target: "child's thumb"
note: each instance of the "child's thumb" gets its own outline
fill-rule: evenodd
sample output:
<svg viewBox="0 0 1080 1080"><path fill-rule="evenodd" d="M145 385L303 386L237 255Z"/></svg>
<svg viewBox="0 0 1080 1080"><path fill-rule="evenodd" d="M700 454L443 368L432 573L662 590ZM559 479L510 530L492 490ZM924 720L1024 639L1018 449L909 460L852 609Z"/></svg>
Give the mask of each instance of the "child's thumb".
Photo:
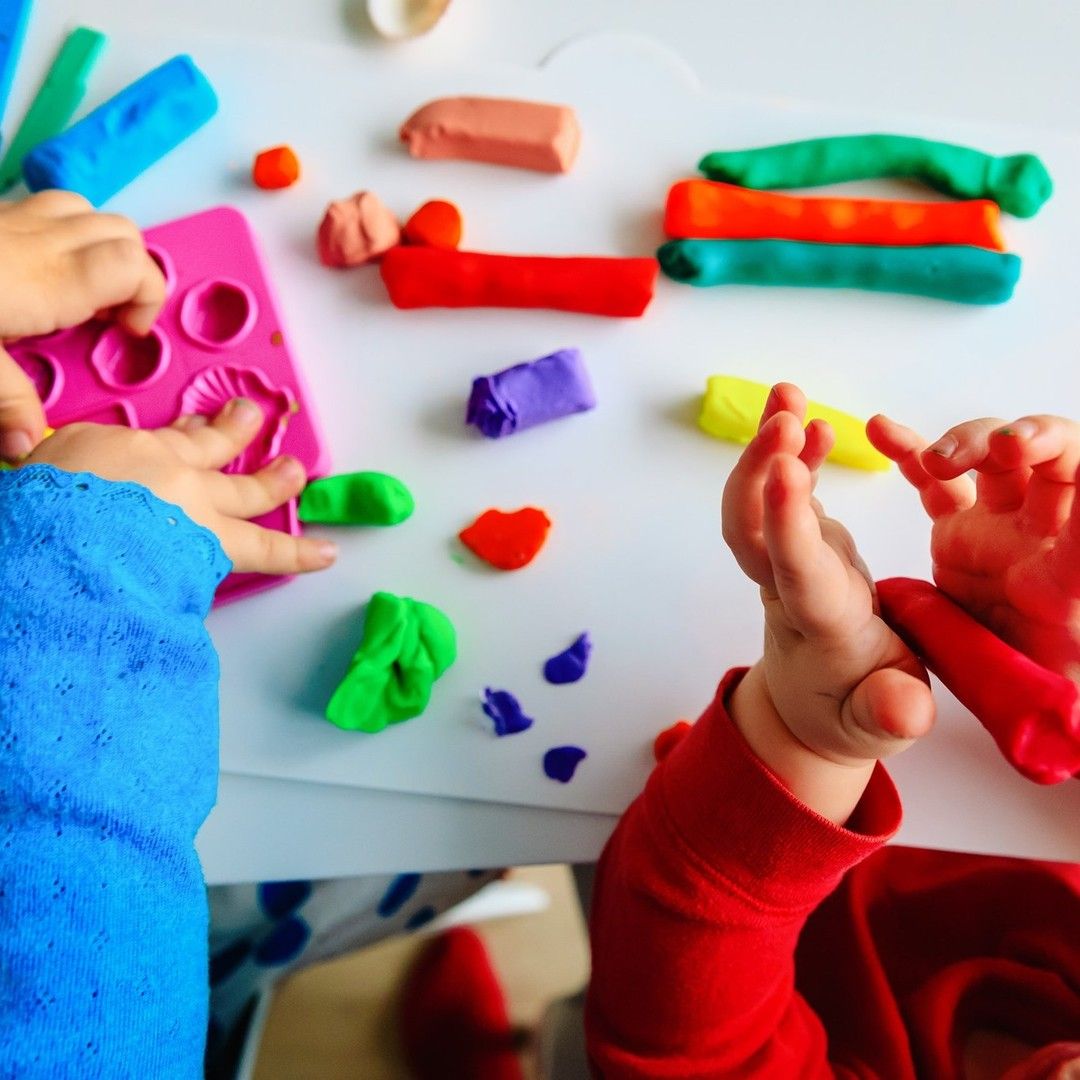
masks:
<svg viewBox="0 0 1080 1080"><path fill-rule="evenodd" d="M13 462L20 460L32 451L44 435L45 427L45 416L33 382L5 349L0 346L0 458Z"/></svg>
<svg viewBox="0 0 1080 1080"><path fill-rule="evenodd" d="M934 724L935 708L931 688L925 680L913 674L891 667L872 672L858 685L845 702L845 708L850 710L848 729L858 733L862 743L857 750L867 758L883 758L907 748L914 740L927 733Z"/></svg>

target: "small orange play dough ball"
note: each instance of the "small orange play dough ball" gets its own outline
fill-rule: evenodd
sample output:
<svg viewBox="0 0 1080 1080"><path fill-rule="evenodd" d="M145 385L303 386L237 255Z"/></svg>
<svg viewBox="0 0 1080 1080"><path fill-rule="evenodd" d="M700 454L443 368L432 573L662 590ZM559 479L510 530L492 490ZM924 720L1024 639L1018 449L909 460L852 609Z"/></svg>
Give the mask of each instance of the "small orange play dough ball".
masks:
<svg viewBox="0 0 1080 1080"><path fill-rule="evenodd" d="M451 202L444 200L431 200L419 207L408 220L403 229L403 241L408 244L448 249L457 249L461 242L463 230L463 220L460 210Z"/></svg>
<svg viewBox="0 0 1080 1080"><path fill-rule="evenodd" d="M252 175L253 181L257 187L264 189L279 189L291 186L300 178L300 164L296 154L287 144L261 151L255 158Z"/></svg>

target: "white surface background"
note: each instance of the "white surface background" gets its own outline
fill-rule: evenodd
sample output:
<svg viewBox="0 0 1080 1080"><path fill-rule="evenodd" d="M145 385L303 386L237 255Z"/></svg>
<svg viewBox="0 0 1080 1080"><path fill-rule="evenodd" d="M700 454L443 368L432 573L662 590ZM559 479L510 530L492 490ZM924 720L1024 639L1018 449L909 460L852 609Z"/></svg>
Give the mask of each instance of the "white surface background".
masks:
<svg viewBox="0 0 1080 1080"><path fill-rule="evenodd" d="M685 536L679 559L692 555L705 568L698 618L676 618L663 604L638 605L653 617L624 619L608 633L609 657L621 655L628 667L646 667L654 640L688 632L681 659L656 672L644 691L657 711L650 731L672 718L671 711L692 712L706 700L714 678L728 660L750 659L757 644L751 593L731 575L715 532L715 505L703 497L703 470L717 489L734 456L672 418L686 416L682 402L699 391L704 375L725 368L766 379L780 373L761 365L785 364L796 349L798 370L783 373L813 375L813 389L825 401L863 412L869 369L890 406L930 428L978 409L1008 412L1044 406L1057 367L1071 357L1077 330L1068 305L1070 254L1077 249L1064 233L1077 226L1067 198L1054 202L1045 217L1013 226L1010 233L1029 260L1016 303L996 313L966 311L924 301L790 293L726 298L666 289L658 301L657 314L669 316L679 302L679 326L734 359L726 366L703 356L692 370L669 363L673 349L662 317L630 329L567 316L487 316L468 353L454 345L454 359L441 369L438 355L421 355L426 401L417 402L415 371L394 334L326 335L299 285L282 298L316 390L339 467L353 467L352 454L365 454L359 465L406 473L389 452L401 435L401 416L422 418L424 430L413 434L439 441L438 464L419 481L406 475L424 500L423 487L471 454L492 461L491 483L513 484L505 505L565 496L565 484L537 478L538 494L518 499L514 467L543 451L569 453L607 415L618 437L632 441L647 431L676 480L659 487L644 484L636 511L645 521L675 505ZM287 262L310 258L310 232L325 199L355 187L350 154L386 152L386 179L370 182L402 211L436 193L459 197L477 246L508 247L536 178L508 179L511 197L472 211L477 166L434 167L391 158L387 147L334 147L339 152L309 159L295 132L309 132L317 142L331 127L370 137L378 117L387 130L427 94L422 90L434 64L480 68L475 89L492 91L491 60L534 61L572 32L610 25L638 26L677 45L713 87L745 95L796 95L861 105L1023 122L1025 145L996 146L1002 151L1060 145L1034 127L1073 123L1070 102L1076 101L1069 42L1076 40L1077 18L1050 4L1013 13L1011 6L908 4L902 12L885 13L884 5L828 4L828 13L801 13L802 5L770 5L767 11L692 3L533 4L456 1L447 19L427 40L389 50L353 36L338 4L266 4L260 9L259 30L293 39L345 43L330 58L293 51L216 50L241 62L216 72L197 48L221 90L251 66L261 68L242 84L251 96L247 111L223 117L198 138L228 154L240 175L249 162L249 150L288 137L300 148L310 174L305 184L269 216L267 199L221 178L221 156L188 156L182 170L179 156L167 185L162 181L142 180L116 205L148 223L205 205L191 202L209 187L254 209L280 283ZM320 829L342 842L312 844L325 853L325 869L306 873L386 868L386 836L398 838L403 862L414 866L482 863L485 851L499 857L492 861L553 857L551 837L566 837L564 857L585 857L578 842L586 817L482 807L454 800L412 799L403 813L402 796L224 778L223 804L208 827L212 875L229 874L229 849L241 839L256 851L273 849L276 838L249 824L264 814L252 808L282 803L292 809L300 834ZM976 849L1079 856L1066 822L1079 807L1071 791L1040 792L1010 775L989 745L968 745L946 722L933 747L933 759L907 755L902 777L908 807L908 841ZM346 558L336 581L304 583L247 604L215 620L215 633L224 647L226 665L233 636L229 620L240 620L249 605L275 603L257 621L265 625L277 614L274 638L292 642L291 656L312 652L292 628L303 624L298 611L317 611L325 627L333 627L375 587L411 589L416 595L439 602L437 589L448 579L468 579L430 539L452 535L474 510L498 503L497 491L461 516L429 521L422 532L419 514L407 548L403 533L363 539L352 545L364 560ZM461 442L446 424L447 397L459 398L468 377L563 344L585 343L604 411L499 444ZM920 565L900 565L885 540L901 526L925 537L925 530L904 500L897 480L839 477L836 469L825 492L833 509L852 518L868 555L880 573L920 570ZM253 46L249 16L238 6L194 2L179 17L163 5L85 2L78 5L78 17L106 29L171 30L177 50L204 32L241 34ZM648 225L638 211L659 208L664 183L653 191L629 168L617 177L597 173L598 158L582 157L582 182L613 191L629 206L629 219L590 218L596 250L639 250ZM535 663L589 625L599 640L597 673L602 675L602 641L589 597L558 595L558 606L542 604L521 585L522 606L531 613L528 641L519 641L521 661ZM561 791L569 804L628 790L647 762L641 738L612 740L622 759L602 761L588 785L578 781ZM390 60L384 92L374 101L332 102L317 121L327 95L318 95L314 80L356 63L358 81ZM357 296L347 285L328 291L320 276L316 303L331 303L345 320L369 319L411 328L414 320L378 305L375 283ZM558 521L550 550L535 569L548 565L551 574L581 570L570 522L586 521L595 488L582 490ZM381 408L341 409L343 384L323 383L315 376L378 364ZM464 781L478 797L528 798L513 768L477 780L458 769L423 778L423 784ZM34 48L43 62L74 3L48 5L30 34L24 70L34 71ZM724 111L722 136L738 142L818 132L759 132L760 106ZM672 73L635 59L623 75L649 71L637 81L646 103L666 94ZM157 58L131 56L124 71L124 43L102 70L94 92L103 92L107 72L119 85ZM916 415L893 404L915 375L929 380L939 396L925 399ZM494 850L465 821L500 820L517 843ZM470 586L506 604L513 582L474 574ZM591 677L576 689L589 716L614 724L610 701L587 699ZM474 628L476 644L501 645L504 625L494 614ZM1068 153L1047 154L1062 190L1077 190ZM449 340L467 330L467 315L438 315L436 338ZM549 248L586 235L579 220L569 234L553 206ZM494 682L524 694L528 675L502 661ZM1021 381L987 356L1022 355L1035 358ZM225 688L226 766L241 709ZM432 830L423 826L424 811L458 824L432 843ZM402 566L402 583L369 580L370 567ZM699 138L679 151L678 173L705 148ZM741 643L739 656L717 649L714 635L721 616L724 639ZM964 769L947 777L947 787L933 765L952 756ZM650 573L672 558L670 539L647 561ZM876 517L881 544L858 527L858 518ZM462 705L477 687L441 687ZM556 69L564 78L581 78L572 55ZM317 696L309 684L287 691L309 705ZM672 150L678 132L658 129L657 144ZM264 719L260 703L246 700L249 725ZM313 754L316 765L337 768L340 754ZM960 139L965 125L940 124L938 133ZM314 282L321 271L305 264L297 280ZM267 753L268 740L238 749L258 756ZM600 131L585 123L587 155ZM646 168L665 176L667 165L650 158ZM417 565L425 564L433 576L417 584ZM610 554L630 557L613 535ZM303 770L312 764L291 756L289 769ZM482 736L462 723L458 733L473 740ZM372 447L388 452L388 460L373 460ZM509 73L525 87L535 76ZM610 565L610 572L626 574L633 566ZM582 605L581 618L570 619L571 605ZM753 129L746 126L747 108L756 115ZM346 804L364 821L350 823ZM911 130L932 132L929 119ZM287 681L297 666L279 668ZM577 732L565 737L593 746ZM552 691L561 700L576 688Z"/></svg>

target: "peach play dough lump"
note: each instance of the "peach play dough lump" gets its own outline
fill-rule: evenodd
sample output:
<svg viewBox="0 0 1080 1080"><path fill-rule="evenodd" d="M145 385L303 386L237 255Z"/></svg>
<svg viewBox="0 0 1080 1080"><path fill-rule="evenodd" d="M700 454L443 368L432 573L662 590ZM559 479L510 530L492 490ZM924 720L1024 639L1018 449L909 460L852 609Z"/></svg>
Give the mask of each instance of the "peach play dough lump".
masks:
<svg viewBox="0 0 1080 1080"><path fill-rule="evenodd" d="M317 245L320 261L325 265L333 267L354 267L375 260L400 242L401 230L397 219L375 193L361 190L348 198L331 202L327 208L317 233Z"/></svg>
<svg viewBox="0 0 1080 1080"><path fill-rule="evenodd" d="M435 100L424 105L405 121L399 135L413 157L433 159L465 159L556 173L569 171L575 159L580 141L580 130L574 110L567 106L507 99L480 97L449 97Z"/></svg>

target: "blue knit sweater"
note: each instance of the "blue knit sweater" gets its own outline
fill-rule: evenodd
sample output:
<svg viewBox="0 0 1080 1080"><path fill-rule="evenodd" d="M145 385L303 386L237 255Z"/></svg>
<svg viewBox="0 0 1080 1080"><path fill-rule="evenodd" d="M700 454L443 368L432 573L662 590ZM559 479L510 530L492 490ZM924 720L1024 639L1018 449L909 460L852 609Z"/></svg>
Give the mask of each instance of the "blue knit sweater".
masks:
<svg viewBox="0 0 1080 1080"><path fill-rule="evenodd" d="M192 841L215 800L217 768L217 658L203 624L213 593L230 566L214 536L138 485L114 483L38 465L0 474L0 1078L199 1078L207 1017L207 913L202 875Z"/></svg>

